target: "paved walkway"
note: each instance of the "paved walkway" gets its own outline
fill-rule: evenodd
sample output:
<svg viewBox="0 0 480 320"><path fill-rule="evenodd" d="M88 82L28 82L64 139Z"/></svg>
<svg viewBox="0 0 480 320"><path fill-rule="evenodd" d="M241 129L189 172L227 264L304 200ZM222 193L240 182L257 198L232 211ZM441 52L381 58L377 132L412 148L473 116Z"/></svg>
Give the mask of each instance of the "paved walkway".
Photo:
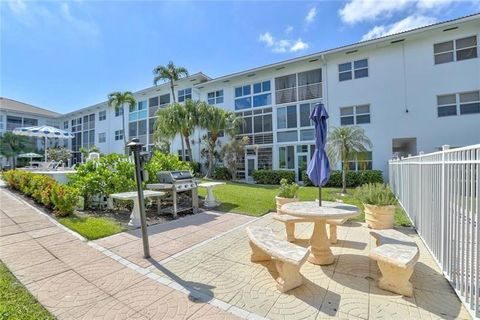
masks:
<svg viewBox="0 0 480 320"><path fill-rule="evenodd" d="M237 215L208 212L149 228L153 259L146 260L141 257L141 242L138 229L88 243L74 236L4 189L0 189L0 258L45 307L60 319L231 319L235 318L260 319L320 319L329 318L352 319L470 319L470 316L453 291L416 233L410 229L403 230L416 240L420 249L420 258L413 275L414 297L407 298L378 289L377 282L380 274L375 262L368 259L368 253L374 242L364 224L352 222L338 229L339 242L332 249L337 258L333 265L321 267L307 263L300 269L305 278L305 285L286 293L279 293L275 288L276 271L272 263L251 263L249 246L243 224L270 226L278 236L284 236L284 225L267 216L258 219ZM297 224L297 244L307 246L312 230L312 224Z"/></svg>
<svg viewBox="0 0 480 320"><path fill-rule="evenodd" d="M68 232L25 202L14 195L4 188L0 188L0 258L12 272L45 307L59 319L238 319L231 312L239 312L235 309L224 311L231 307L214 299L203 300L187 294L179 286L163 284L158 281L158 276L124 260L116 260L109 256L99 247L86 242ZM195 232L185 225L184 241L191 244L203 240L202 236L208 234L207 230L199 230ZM113 239L127 239L129 243L135 244L139 241L134 232L124 234ZM220 215L213 215L219 219L217 235L231 223ZM152 247L152 258L169 256ZM129 249L134 251L133 245L119 251L126 256ZM172 242L168 249L174 253L173 245L178 242ZM137 261L135 253L128 256ZM245 222L243 218L238 221L237 225ZM175 225L183 223L180 219Z"/></svg>

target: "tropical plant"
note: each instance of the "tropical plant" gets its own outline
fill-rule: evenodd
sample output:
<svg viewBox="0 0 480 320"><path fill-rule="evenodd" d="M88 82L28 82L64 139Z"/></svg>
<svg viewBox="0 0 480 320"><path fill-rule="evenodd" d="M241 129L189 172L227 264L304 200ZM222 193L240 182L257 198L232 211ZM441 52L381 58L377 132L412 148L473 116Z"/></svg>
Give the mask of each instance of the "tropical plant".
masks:
<svg viewBox="0 0 480 320"><path fill-rule="evenodd" d="M240 139L233 139L228 143L223 146L221 151L221 155L223 158L227 168L233 180L237 179L237 171L238 165L240 161L245 154L245 146L250 142L248 137L246 135Z"/></svg>
<svg viewBox="0 0 480 320"><path fill-rule="evenodd" d="M162 138L167 139L171 139L175 137L178 132L181 136L182 150L182 160L185 161L185 144L191 161L192 151L190 141L190 137L192 136L195 129L199 123L199 108L202 104L202 101L187 99L184 104L174 103L166 108L157 110L157 118L154 125L154 139L159 142Z"/></svg>
<svg viewBox="0 0 480 320"><path fill-rule="evenodd" d="M122 113L122 126L123 134L124 146L126 145L126 141L125 120L125 113L124 106L125 104L132 108L136 106L136 101L134 97L132 92L128 91L122 92L113 92L108 95L108 105L114 108L117 113L120 109ZM125 150L126 153L126 147Z"/></svg>
<svg viewBox="0 0 480 320"><path fill-rule="evenodd" d="M94 152L99 153L100 153L100 149L96 146L91 146L87 147L81 147L79 150L79 151L82 155L83 161L84 161L88 158L89 154Z"/></svg>
<svg viewBox="0 0 480 320"><path fill-rule="evenodd" d="M359 153L368 151L372 146L370 139L365 134L364 130L357 126L342 126L331 129L328 135L326 147L329 160L334 165L340 161L342 165L342 193L346 193L346 177L349 167L349 159L354 158Z"/></svg>
<svg viewBox="0 0 480 320"><path fill-rule="evenodd" d="M49 148L47 151L47 159L49 160L58 161L62 161L66 164L71 157L71 150L63 147L58 147L56 148Z"/></svg>
<svg viewBox="0 0 480 320"><path fill-rule="evenodd" d="M355 197L365 204L381 206L396 205L397 201L395 197L390 188L386 185L382 183L369 183L359 187L355 191Z"/></svg>
<svg viewBox="0 0 480 320"><path fill-rule="evenodd" d="M4 132L0 137L0 154L11 160L10 162L12 168L16 168L16 161L17 155L23 152L27 152L29 141L27 137L22 136L14 134L11 132Z"/></svg>
<svg viewBox="0 0 480 320"><path fill-rule="evenodd" d="M286 179L281 179L280 184L279 192L278 192L277 196L283 198L296 198L299 189L299 185L295 183L291 183Z"/></svg>
<svg viewBox="0 0 480 320"><path fill-rule="evenodd" d="M217 145L217 141L222 133L232 138L234 137L243 121L244 120L238 117L232 112L227 111L223 109L212 106L202 102L199 108L199 125L208 131L208 132L205 138L206 142L206 150L208 166L207 171L207 177L211 178L214 166L215 149Z"/></svg>
<svg viewBox="0 0 480 320"><path fill-rule="evenodd" d="M188 70L185 68L176 66L171 60L166 66L160 65L156 67L153 71L154 77L153 81L155 85L160 81L169 81L172 94L173 101L175 104L176 100L174 89L174 85L175 86L174 82L184 77L188 77Z"/></svg>

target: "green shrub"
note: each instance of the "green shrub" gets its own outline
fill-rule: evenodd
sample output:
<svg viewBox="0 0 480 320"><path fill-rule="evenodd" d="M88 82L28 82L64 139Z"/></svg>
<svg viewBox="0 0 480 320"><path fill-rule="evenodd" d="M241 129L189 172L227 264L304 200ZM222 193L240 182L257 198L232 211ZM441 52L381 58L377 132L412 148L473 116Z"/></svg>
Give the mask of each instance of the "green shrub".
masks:
<svg viewBox="0 0 480 320"><path fill-rule="evenodd" d="M229 168L227 168L223 166L218 166L214 168L213 178L219 180L231 180L231 175L228 169Z"/></svg>
<svg viewBox="0 0 480 320"><path fill-rule="evenodd" d="M286 179L289 182L295 182L295 175L294 171L286 170L255 170L252 174L254 181L259 184L263 184L278 185L282 179Z"/></svg>
<svg viewBox="0 0 480 320"><path fill-rule="evenodd" d="M79 194L78 190L72 187L65 185L61 185L57 183L53 187L51 195L51 202L53 203L54 211L55 216L60 217L65 217L73 213L79 199Z"/></svg>
<svg viewBox="0 0 480 320"><path fill-rule="evenodd" d="M291 183L286 179L282 179L281 178L279 191L277 195L278 197L287 198L296 198L299 189L299 185L295 183Z"/></svg>
<svg viewBox="0 0 480 320"><path fill-rule="evenodd" d="M73 212L78 200L78 196L79 194L77 189L60 184L50 177L26 171L18 170L11 170L3 174L3 176L9 187L15 189L28 196L30 196L39 203L45 206L53 209L56 216L67 216Z"/></svg>
<svg viewBox="0 0 480 320"><path fill-rule="evenodd" d="M150 160L145 166L148 173L148 183L158 183L157 172L162 171L185 170L192 170L194 169L190 163L188 162L181 161L178 156L173 154L163 153L159 151L155 151Z"/></svg>
<svg viewBox="0 0 480 320"><path fill-rule="evenodd" d="M348 171L346 177L347 187L355 187L360 186L364 184L371 183L384 183L382 171L378 170L365 170L363 171ZM329 187L342 188L342 171L338 170L332 170L330 176L330 178L325 186ZM304 186L313 186L313 184L308 177L307 173L305 171L303 175Z"/></svg>
<svg viewBox="0 0 480 320"><path fill-rule="evenodd" d="M388 186L381 183L368 183L361 186L356 189L355 193L355 197L365 204L376 205L381 206L394 205L397 203L396 199L394 195Z"/></svg>
<svg viewBox="0 0 480 320"><path fill-rule="evenodd" d="M135 190L134 169L134 165L125 155L110 154L97 159L91 160L84 164L79 165L75 174L68 175L70 180L69 185L75 187L83 197L85 201L85 207L92 206L94 198L98 196L103 197L107 197L111 194Z"/></svg>

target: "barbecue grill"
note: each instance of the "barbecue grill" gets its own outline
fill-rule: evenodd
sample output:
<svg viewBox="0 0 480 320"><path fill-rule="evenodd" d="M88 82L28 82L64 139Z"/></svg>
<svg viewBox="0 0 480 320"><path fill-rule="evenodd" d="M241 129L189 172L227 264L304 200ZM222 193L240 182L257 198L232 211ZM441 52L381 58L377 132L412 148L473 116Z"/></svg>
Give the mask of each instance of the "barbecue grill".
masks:
<svg viewBox="0 0 480 320"><path fill-rule="evenodd" d="M190 171L159 171L157 175L159 183L153 184L147 184L147 188L155 190L159 190L167 192L170 196L167 200L171 201L171 205L166 208L162 208L160 212L169 213L176 217L178 212L191 210L196 213L198 206L198 199L197 184L194 180ZM180 198L180 194L189 196L189 202L186 206L185 203L179 203Z"/></svg>

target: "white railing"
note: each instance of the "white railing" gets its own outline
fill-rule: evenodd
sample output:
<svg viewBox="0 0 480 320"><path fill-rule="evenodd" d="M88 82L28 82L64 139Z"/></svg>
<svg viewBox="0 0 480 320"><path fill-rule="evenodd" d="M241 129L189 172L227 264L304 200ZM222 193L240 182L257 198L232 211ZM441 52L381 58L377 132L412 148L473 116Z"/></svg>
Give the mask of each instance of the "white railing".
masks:
<svg viewBox="0 0 480 320"><path fill-rule="evenodd" d="M475 317L480 317L480 268L479 264L480 256L480 144L462 148L450 149L445 145L442 151L389 161L389 179L392 190L410 218L418 232L455 290L465 305Z"/></svg>

